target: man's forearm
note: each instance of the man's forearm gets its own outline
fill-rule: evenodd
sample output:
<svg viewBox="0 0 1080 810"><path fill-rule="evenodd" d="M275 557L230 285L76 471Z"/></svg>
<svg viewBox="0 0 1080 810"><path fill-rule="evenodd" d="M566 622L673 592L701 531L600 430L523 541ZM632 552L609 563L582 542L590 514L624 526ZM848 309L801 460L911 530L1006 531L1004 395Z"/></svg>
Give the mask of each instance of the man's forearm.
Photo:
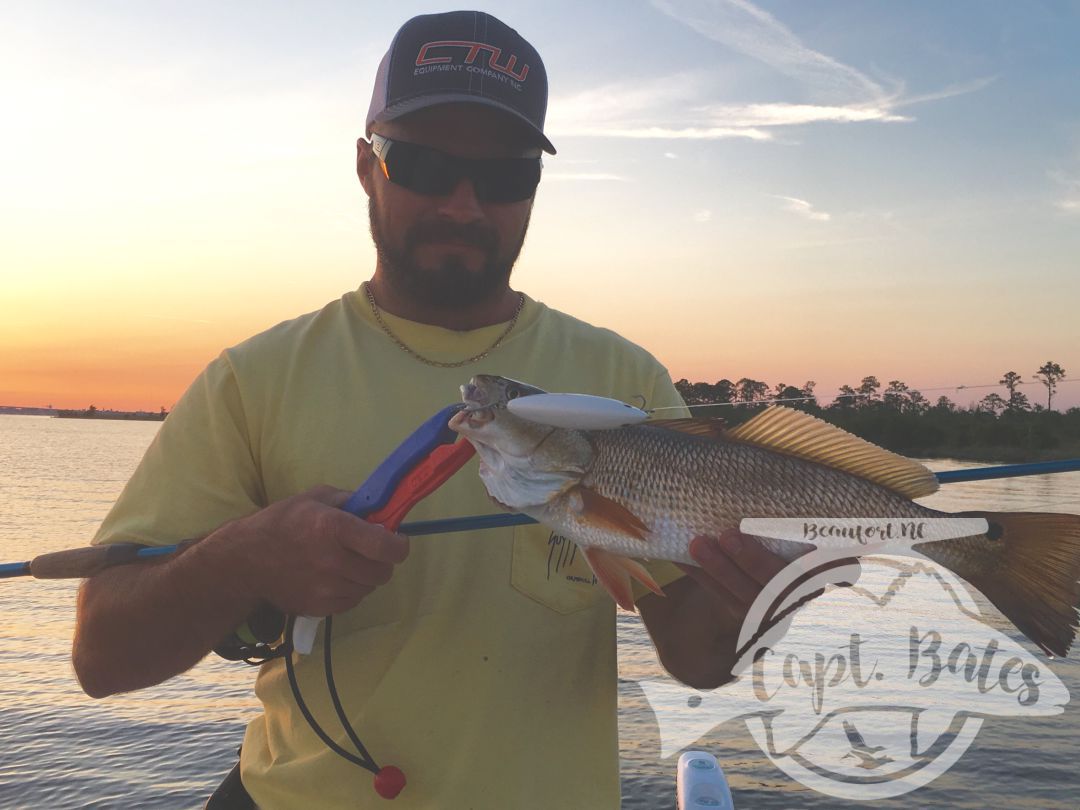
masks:
<svg viewBox="0 0 1080 810"><path fill-rule="evenodd" d="M161 561L120 566L105 570L85 582L79 594L77 628L73 648L73 665L83 689L94 698L157 684L192 667L255 609L260 600L240 586L239 557L229 546L231 538L225 528L174 557Z"/></svg>

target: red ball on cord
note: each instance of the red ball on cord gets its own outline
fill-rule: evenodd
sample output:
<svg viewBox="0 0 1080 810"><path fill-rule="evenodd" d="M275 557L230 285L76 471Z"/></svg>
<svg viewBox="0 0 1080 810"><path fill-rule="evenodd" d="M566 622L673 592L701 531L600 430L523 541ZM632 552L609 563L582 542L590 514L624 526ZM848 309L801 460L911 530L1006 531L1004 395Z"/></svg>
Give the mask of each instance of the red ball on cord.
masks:
<svg viewBox="0 0 1080 810"><path fill-rule="evenodd" d="M404 773L394 765L388 765L381 768L374 778L374 786L376 791L382 798L389 799L395 798L405 786L406 780Z"/></svg>

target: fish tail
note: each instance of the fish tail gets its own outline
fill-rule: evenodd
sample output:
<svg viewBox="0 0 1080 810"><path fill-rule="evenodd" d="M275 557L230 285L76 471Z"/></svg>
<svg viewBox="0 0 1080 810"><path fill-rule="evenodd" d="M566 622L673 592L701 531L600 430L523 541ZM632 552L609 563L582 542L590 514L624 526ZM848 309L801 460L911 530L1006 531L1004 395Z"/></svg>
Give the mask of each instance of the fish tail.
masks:
<svg viewBox="0 0 1080 810"><path fill-rule="evenodd" d="M1080 605L1080 515L1045 513L1013 513L971 512L964 515L985 518L990 527L987 537L990 541L1004 544L997 563L970 576L963 575L1022 632L1046 652L1054 656L1065 656L1075 637L1078 621L1077 609Z"/></svg>

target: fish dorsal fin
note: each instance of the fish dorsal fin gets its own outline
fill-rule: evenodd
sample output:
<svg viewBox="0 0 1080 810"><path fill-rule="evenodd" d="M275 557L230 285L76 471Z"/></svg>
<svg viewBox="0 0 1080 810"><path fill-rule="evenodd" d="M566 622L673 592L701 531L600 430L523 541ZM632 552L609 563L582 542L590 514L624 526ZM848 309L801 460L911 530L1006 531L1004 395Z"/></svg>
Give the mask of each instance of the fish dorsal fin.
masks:
<svg viewBox="0 0 1080 810"><path fill-rule="evenodd" d="M583 521L634 537L645 542L649 528L631 511L614 501L579 483L568 490L568 495L573 499L571 502Z"/></svg>
<svg viewBox="0 0 1080 810"><path fill-rule="evenodd" d="M923 465L873 444L806 413L785 407L773 406L728 432L728 438L825 465L863 478L912 499L931 494L938 490L938 481L934 474Z"/></svg>
<svg viewBox="0 0 1080 810"><path fill-rule="evenodd" d="M725 422L722 418L700 417L684 418L653 420L643 423L647 426L676 431L704 438L717 439L726 436Z"/></svg>

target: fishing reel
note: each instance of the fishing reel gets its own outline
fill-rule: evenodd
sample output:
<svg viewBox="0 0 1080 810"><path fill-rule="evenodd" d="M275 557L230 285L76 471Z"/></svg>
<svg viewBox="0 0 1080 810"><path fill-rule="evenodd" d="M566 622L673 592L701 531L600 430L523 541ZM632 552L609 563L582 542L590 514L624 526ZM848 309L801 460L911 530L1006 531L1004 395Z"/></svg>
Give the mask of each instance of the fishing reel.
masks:
<svg viewBox="0 0 1080 810"><path fill-rule="evenodd" d="M283 613L268 603L263 603L255 612L250 615L244 624L237 628L214 647L213 652L228 661L242 661L250 665L258 666L268 661L284 656L287 652L287 645L283 637L287 619Z"/></svg>

